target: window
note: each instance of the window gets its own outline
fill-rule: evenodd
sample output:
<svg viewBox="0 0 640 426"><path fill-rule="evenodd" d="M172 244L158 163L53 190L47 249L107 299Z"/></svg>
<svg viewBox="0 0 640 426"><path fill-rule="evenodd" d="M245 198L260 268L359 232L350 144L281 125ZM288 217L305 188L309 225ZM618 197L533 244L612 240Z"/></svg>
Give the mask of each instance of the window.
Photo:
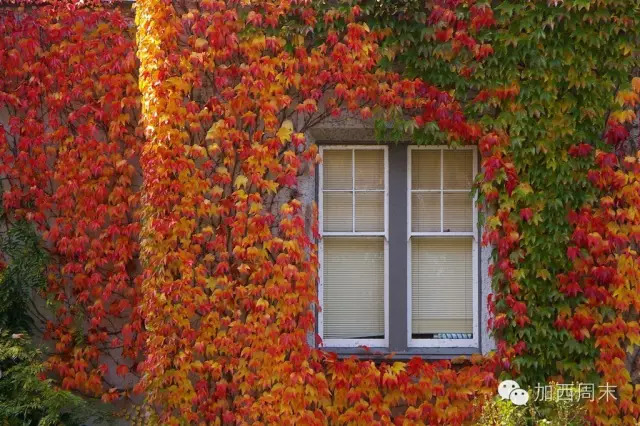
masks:
<svg viewBox="0 0 640 426"><path fill-rule="evenodd" d="M391 146L373 145L338 146L328 145L320 147L324 162L319 166L319 213L321 240L319 248L320 268L318 331L325 347L350 348L365 346L411 353L417 348L443 347L471 348L478 347L478 259L477 214L472 195L472 187L477 161L475 148L419 147L399 144Z"/></svg>
<svg viewBox="0 0 640 426"><path fill-rule="evenodd" d="M408 151L408 246L408 297L407 310L409 347L440 346L477 346L477 294L477 245L476 230L477 216L471 191L476 169L475 150L422 147L410 147Z"/></svg>
<svg viewBox="0 0 640 426"><path fill-rule="evenodd" d="M319 330L326 346L349 347L362 345L379 347L388 345L388 246L387 223L388 198L387 189L388 183L386 167L387 161L387 147L377 146L373 147L334 147L322 150L324 159L320 175L320 226L323 237L320 245L321 283L319 298L322 309L319 315Z"/></svg>

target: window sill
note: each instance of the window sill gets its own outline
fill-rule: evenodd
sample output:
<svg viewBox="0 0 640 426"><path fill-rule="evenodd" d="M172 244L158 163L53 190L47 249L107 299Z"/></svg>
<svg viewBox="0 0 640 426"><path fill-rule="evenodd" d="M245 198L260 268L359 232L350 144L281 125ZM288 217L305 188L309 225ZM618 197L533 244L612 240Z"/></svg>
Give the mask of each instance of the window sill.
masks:
<svg viewBox="0 0 640 426"><path fill-rule="evenodd" d="M387 348L372 348L366 349L358 347L354 348L348 348L342 347L338 348L324 347L319 347L323 351L336 353L339 359L345 359L353 356L358 359L379 361L390 360L397 361L408 360L417 357L434 360L448 360L462 356L468 356L482 353L479 347L446 347L436 348L432 347L416 348L409 348L405 351L392 351Z"/></svg>

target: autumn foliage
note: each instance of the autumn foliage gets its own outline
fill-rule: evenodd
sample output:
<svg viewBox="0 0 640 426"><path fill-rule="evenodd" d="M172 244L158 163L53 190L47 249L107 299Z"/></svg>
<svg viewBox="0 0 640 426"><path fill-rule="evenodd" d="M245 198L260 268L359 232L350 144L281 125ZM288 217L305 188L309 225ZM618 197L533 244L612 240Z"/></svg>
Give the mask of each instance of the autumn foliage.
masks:
<svg viewBox="0 0 640 426"><path fill-rule="evenodd" d="M142 143L142 134L138 129L140 97L137 85L137 65L132 32L125 16L117 10L41 6L31 10L3 9L1 16L0 58L1 63L0 104L3 112L0 130L0 171L6 225L24 218L36 225L55 260L49 267L47 298L51 301L52 313L43 325L45 336L55 342L55 351L47 363L63 387L91 395L119 396L113 378L124 369L113 365L112 356L120 353L125 359L136 360L144 342L139 306L140 279L135 276L140 224L136 211L139 204L140 175L136 168Z"/></svg>
<svg viewBox="0 0 640 426"><path fill-rule="evenodd" d="M416 115L421 122L436 121L462 143L471 143L480 135L479 127L467 124L452 97L420 81L411 81L377 70L379 34L357 20L357 6L344 15L330 11L323 18L328 28L325 42L315 45L297 33L288 38L271 30L284 21L294 28L314 25L319 16L311 4L267 1L244 4L229 2L200 2L193 10L186 5L150 1L137 4L138 52L141 63L141 86L147 139L141 162L144 175L142 249L145 274L142 305L148 336L141 386L146 390L149 403L158 407L162 422L183 417L193 421L249 421L303 423L366 421L390 422L395 416L390 408L407 402L410 392L413 408L405 414L412 417L459 421L470 414L472 394L493 381L491 376L472 379L478 386L456 390L458 377L446 364L430 366L415 360L410 369L402 363L377 367L372 362L338 361L308 347L307 334L313 331L317 271L316 232L305 225L305 211L296 191L300 175L313 172L318 148L306 141L305 131L325 117L347 111L370 117L373 108L405 110ZM442 382L428 380L435 388L422 384L431 371L442 371ZM334 21L345 28L341 31L331 28ZM174 385L180 392L166 392Z"/></svg>
<svg viewBox="0 0 640 426"><path fill-rule="evenodd" d="M535 179L528 179L529 164L518 155L510 129L485 119L469 120L454 91L438 87L421 78L408 78L380 65L389 57L389 29L368 26L362 4L322 5L306 1L272 0L235 1L137 0L134 22L124 6L56 1L38 7L0 9L0 177L6 226L24 218L36 224L52 256L45 298L52 303L53 313L42 320L45 336L55 347L47 365L62 387L109 401L144 395L145 419L151 423L408 424L459 424L476 419L483 399L494 397L498 375L526 375L529 339L522 331L530 327L538 306L527 297L526 278L548 282L563 296L545 322L580 342L592 338L595 365L549 372L548 376L587 380L589 372L619 387L619 400L589 407L594 422L632 422L640 416L639 391L624 366L627 348L638 346L638 259L634 241L639 235L638 156L618 160L619 147L627 140L640 85L614 94L624 107L610 114L603 141L558 142L565 158L576 163L575 179L589 175L588 191L598 195L575 211L562 211L572 229L565 242L569 261L555 278L542 260L533 277L517 265L537 249L527 235L542 221L544 208L535 199ZM487 217L483 243L494 247L490 326L498 339L496 353L458 362L415 359L406 362L341 359L307 343L314 330L318 262L315 208L301 203L299 180L312 173L320 160L316 146L305 137L309 129L329 117L343 114L390 121L400 118L408 129L438 128L451 144L476 144L482 157L482 172L477 183L483 205L495 212ZM480 36L497 25L491 7L471 0L438 0L429 5L427 42L447 53L437 57L468 82L489 69L494 48ZM467 103L478 109L521 111L518 82L488 82Z"/></svg>

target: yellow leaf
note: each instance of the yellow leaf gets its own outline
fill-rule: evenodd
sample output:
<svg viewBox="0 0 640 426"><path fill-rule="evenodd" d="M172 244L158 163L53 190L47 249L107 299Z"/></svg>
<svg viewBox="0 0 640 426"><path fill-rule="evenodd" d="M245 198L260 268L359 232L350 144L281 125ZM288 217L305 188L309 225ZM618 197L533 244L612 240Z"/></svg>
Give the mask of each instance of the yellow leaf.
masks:
<svg viewBox="0 0 640 426"><path fill-rule="evenodd" d="M195 48L198 49L204 48L208 43L207 39L199 38L195 40Z"/></svg>
<svg viewBox="0 0 640 426"><path fill-rule="evenodd" d="M616 96L616 99L620 106L625 106L623 105L635 106L640 100L638 93L629 90L620 91Z"/></svg>
<svg viewBox="0 0 640 426"><path fill-rule="evenodd" d="M634 121L636 117L634 111L630 110L626 110L622 111L616 111L612 113L611 114L611 118L617 122L623 124L625 123Z"/></svg>
<svg viewBox="0 0 640 426"><path fill-rule="evenodd" d="M234 184L236 188L245 188L248 182L248 180L246 176L242 175L238 175L235 180Z"/></svg>
<svg viewBox="0 0 640 426"><path fill-rule="evenodd" d="M277 191L278 186L279 186L277 182L273 181L268 181L264 183L264 185L267 191L268 191L275 194Z"/></svg>
<svg viewBox="0 0 640 426"><path fill-rule="evenodd" d="M517 192L524 196L525 195L531 194L533 191L531 185L525 182L521 182L516 189Z"/></svg>
<svg viewBox="0 0 640 426"><path fill-rule="evenodd" d="M190 90L190 84L184 80L180 77L175 76L175 77L168 78L166 81L177 89L183 92L186 92Z"/></svg>
<svg viewBox="0 0 640 426"><path fill-rule="evenodd" d="M263 206L261 203L251 203L250 207L249 214L256 214L260 212L262 210Z"/></svg>
<svg viewBox="0 0 640 426"><path fill-rule="evenodd" d="M390 370L396 375L404 371L405 369L405 364L400 362L396 362L391 366Z"/></svg>
<svg viewBox="0 0 640 426"><path fill-rule="evenodd" d="M281 127L278 131L277 134L278 138L282 141L290 141L292 133L293 133L293 125L292 121L287 119L283 122Z"/></svg>
<svg viewBox="0 0 640 426"><path fill-rule="evenodd" d="M217 186L217 185L212 188L211 193L213 197L220 197L223 195L224 191L224 190L221 186Z"/></svg>
<svg viewBox="0 0 640 426"><path fill-rule="evenodd" d="M540 278L544 280L549 280L550 278L550 274L548 270L544 269L538 269L536 273L536 277Z"/></svg>
<svg viewBox="0 0 640 426"><path fill-rule="evenodd" d="M206 136L206 140L213 140L217 138L219 133L219 130L222 125L221 121L218 121L212 125L208 131ZM213 146L217 147L217 143Z"/></svg>

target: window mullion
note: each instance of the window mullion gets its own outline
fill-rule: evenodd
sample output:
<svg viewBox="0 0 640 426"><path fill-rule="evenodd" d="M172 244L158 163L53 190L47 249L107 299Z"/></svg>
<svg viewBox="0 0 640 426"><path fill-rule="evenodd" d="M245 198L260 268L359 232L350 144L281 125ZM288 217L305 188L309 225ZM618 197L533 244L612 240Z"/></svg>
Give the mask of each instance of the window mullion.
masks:
<svg viewBox="0 0 640 426"><path fill-rule="evenodd" d="M408 232L408 204L407 199L410 189L407 184L408 180L407 173L407 157L408 146L404 144L389 145L388 152L388 179L389 205L393 207L393 213L388 216L389 257L389 350L397 352L405 352L408 348L408 284L407 277L408 264L407 260L408 250L407 238Z"/></svg>
<svg viewBox="0 0 640 426"><path fill-rule="evenodd" d="M440 150L440 194L440 231L444 233L444 176L443 178L444 172L444 150Z"/></svg>
<svg viewBox="0 0 640 426"><path fill-rule="evenodd" d="M352 232L356 231L355 227L356 221L356 217L355 219L356 214L355 201L356 203L355 188L355 149L353 149L352 152L352 207Z"/></svg>

